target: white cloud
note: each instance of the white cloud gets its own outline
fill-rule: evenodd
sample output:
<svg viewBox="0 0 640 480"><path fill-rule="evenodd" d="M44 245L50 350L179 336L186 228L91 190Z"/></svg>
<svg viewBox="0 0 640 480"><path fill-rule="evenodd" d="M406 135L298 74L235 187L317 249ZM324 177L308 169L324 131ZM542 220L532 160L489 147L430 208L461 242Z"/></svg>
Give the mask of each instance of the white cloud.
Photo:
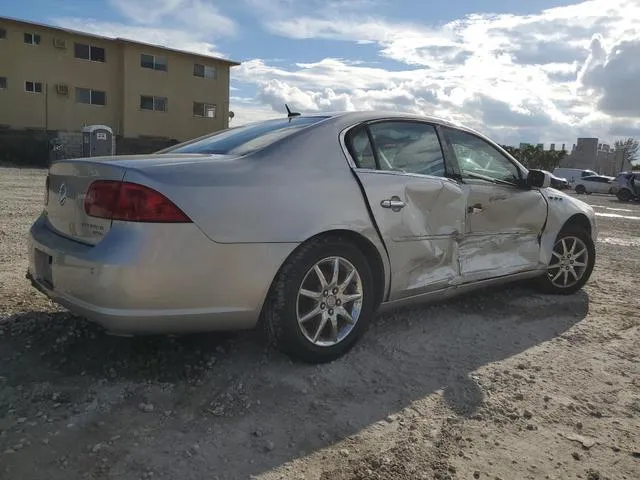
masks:
<svg viewBox="0 0 640 480"><path fill-rule="evenodd" d="M109 0L110 5L123 16L123 21L107 21L91 18L54 18L55 25L110 37L119 37L141 42L155 44L206 55L225 57L224 53L220 52L212 40L216 38L235 35L237 28L236 23L231 18L220 13L219 9L210 1L200 0Z"/></svg>
<svg viewBox="0 0 640 480"><path fill-rule="evenodd" d="M598 98L598 106L601 111L617 117L640 118L640 37L632 41L625 41L612 45L607 50L601 37L597 36L593 40L591 46L591 52L580 74L581 85L585 88L587 92L592 93Z"/></svg>
<svg viewBox="0 0 640 480"><path fill-rule="evenodd" d="M208 42L205 38L179 29L161 28L141 26L132 26L120 23L102 21L91 19L65 18L57 18L53 22L59 26L98 35L114 38L123 38L139 42L159 45L200 54L221 57L227 57L224 53L219 51L215 44Z"/></svg>
<svg viewBox="0 0 640 480"><path fill-rule="evenodd" d="M286 114L283 104L281 107L281 111L276 111L268 107L264 106L252 99L236 98L232 97L230 102L231 104L231 109L234 113L234 117L229 122L230 127L240 126L246 124L274 118L283 118Z"/></svg>
<svg viewBox="0 0 640 480"><path fill-rule="evenodd" d="M288 101L305 110L361 109L382 108L436 114L464 122L505 138L528 135L530 140L561 139L560 134L574 138L576 133L598 135L598 131L612 131L616 116L631 116L640 120L640 79L640 3L636 0L592 0L543 11L535 15L500 15L476 14L442 25L427 25L362 16L359 12L372 10L347 9L337 13L328 3L324 9L317 1L279 0L261 11L262 22L268 32L298 40L319 39L376 45L380 56L405 65L403 70L397 71L330 57L313 63L300 63L287 67L273 65L258 59L247 62L233 73L235 81L256 86L260 100L274 107ZM598 49L591 43L594 36L612 47Z"/></svg>
<svg viewBox="0 0 640 480"><path fill-rule="evenodd" d="M236 24L232 19L220 13L218 9L211 1L199 0L108 0L112 5L132 23L146 26L170 23L173 27L177 25L186 31L193 33L204 32L216 37L230 35L236 33Z"/></svg>

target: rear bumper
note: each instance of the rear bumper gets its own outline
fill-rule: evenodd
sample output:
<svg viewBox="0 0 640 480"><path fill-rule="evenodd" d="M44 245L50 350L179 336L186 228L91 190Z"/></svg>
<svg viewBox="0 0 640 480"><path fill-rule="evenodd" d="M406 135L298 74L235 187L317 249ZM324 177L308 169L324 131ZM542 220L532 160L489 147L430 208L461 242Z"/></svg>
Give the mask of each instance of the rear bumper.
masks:
<svg viewBox="0 0 640 480"><path fill-rule="evenodd" d="M29 233L29 265L27 276L34 287L73 313L100 324L108 330L121 334L166 333L250 329L256 325L266 294L277 271L296 244L219 244L211 241L194 224L164 225L115 222L103 240L97 246L88 246L57 235L48 228L44 217L40 217L33 225Z"/></svg>

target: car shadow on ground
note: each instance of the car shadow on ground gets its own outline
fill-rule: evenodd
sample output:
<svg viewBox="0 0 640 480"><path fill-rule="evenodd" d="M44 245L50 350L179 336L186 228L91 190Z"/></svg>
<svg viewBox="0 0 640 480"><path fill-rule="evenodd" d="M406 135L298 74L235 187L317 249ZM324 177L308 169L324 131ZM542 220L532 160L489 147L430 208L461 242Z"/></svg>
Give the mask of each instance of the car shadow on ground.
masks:
<svg viewBox="0 0 640 480"><path fill-rule="evenodd" d="M471 375L480 366L505 359L563 334L588 314L589 297L583 290L572 296L542 296L521 285L481 291L458 300L381 315L354 349L341 359L322 366L298 364L268 348L259 332L196 335L181 337L146 337L126 338L106 336L99 328L66 313L21 312L0 324L0 382L4 391L0 400L0 418L13 419L23 417L22 424L7 426L5 438L0 437L0 448L7 448L7 438L53 435L47 449L34 456L26 446L11 456L5 465L13 478L81 478L84 474L137 479L151 471L155 478L200 478L213 472L220 478L247 478L344 439L439 390L449 410L466 417L474 415L484 400L483 392ZM69 459L66 467L59 464L60 451Z"/></svg>

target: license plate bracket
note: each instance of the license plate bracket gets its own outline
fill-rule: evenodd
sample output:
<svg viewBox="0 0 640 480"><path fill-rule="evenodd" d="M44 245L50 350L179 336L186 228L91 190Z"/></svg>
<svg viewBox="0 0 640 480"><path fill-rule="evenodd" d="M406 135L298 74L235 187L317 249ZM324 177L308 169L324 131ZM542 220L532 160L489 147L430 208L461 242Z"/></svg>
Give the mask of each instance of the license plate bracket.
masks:
<svg viewBox="0 0 640 480"><path fill-rule="evenodd" d="M36 278L46 285L49 288L53 289L52 266L52 256L40 250L35 249L35 260Z"/></svg>

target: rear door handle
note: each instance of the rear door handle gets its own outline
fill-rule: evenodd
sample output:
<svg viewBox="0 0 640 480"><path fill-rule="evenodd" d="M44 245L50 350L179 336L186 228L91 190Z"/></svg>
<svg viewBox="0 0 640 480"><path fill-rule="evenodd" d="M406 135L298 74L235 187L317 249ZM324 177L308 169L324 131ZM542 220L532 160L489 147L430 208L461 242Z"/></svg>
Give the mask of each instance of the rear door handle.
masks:
<svg viewBox="0 0 640 480"><path fill-rule="evenodd" d="M475 213L479 213L483 211L483 207L482 204L478 203L475 204L467 208L467 212L472 214Z"/></svg>
<svg viewBox="0 0 640 480"><path fill-rule="evenodd" d="M396 196L394 196L390 199L386 199L381 201L380 205L384 208L388 208L394 211L399 211L406 206L406 203Z"/></svg>

